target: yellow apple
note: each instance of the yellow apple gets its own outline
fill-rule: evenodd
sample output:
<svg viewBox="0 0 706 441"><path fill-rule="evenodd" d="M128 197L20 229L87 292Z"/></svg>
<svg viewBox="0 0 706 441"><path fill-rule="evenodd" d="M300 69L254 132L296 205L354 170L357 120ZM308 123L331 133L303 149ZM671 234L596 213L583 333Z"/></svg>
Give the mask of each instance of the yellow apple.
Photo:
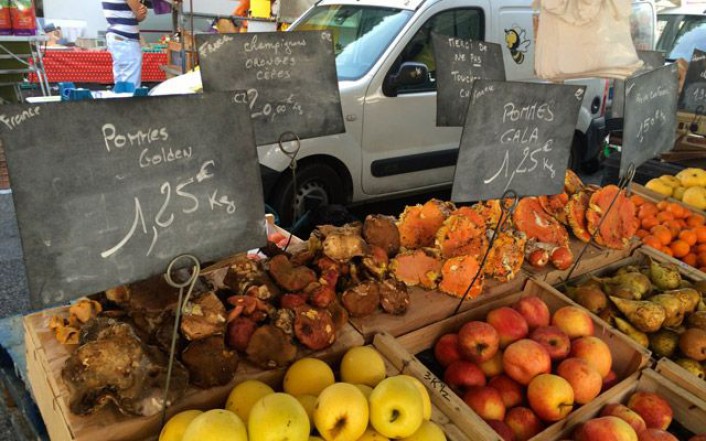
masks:
<svg viewBox="0 0 706 441"><path fill-rule="evenodd" d="M302 395L312 395L317 396L325 388L335 382L334 373L327 363L315 358L302 358L290 366L287 370L284 378L283 385L284 392L295 396Z"/></svg>
<svg viewBox="0 0 706 441"><path fill-rule="evenodd" d="M423 416L425 420L430 420L432 411L432 407L430 397L428 392L425 386L417 378L407 375L397 375L407 379L413 383L417 388L422 396L423 408Z"/></svg>
<svg viewBox="0 0 706 441"><path fill-rule="evenodd" d="M310 436L308 441L325 441L323 438L316 436Z"/></svg>
<svg viewBox="0 0 706 441"><path fill-rule="evenodd" d="M386 370L383 358L378 351L373 348L366 346L360 346L349 349L343 357L340 368L341 380L344 382L354 384L363 384L374 387L386 377Z"/></svg>
<svg viewBox="0 0 706 441"><path fill-rule="evenodd" d="M439 426L434 423L430 421L424 421L418 430L412 435L408 437L402 439L401 441L446 441L446 437L443 431Z"/></svg>
<svg viewBox="0 0 706 441"><path fill-rule="evenodd" d="M374 429L388 438L401 438L410 436L418 430L424 420L424 409L422 395L414 384L406 378L399 376L385 378L375 387L370 397L370 421Z"/></svg>
<svg viewBox="0 0 706 441"><path fill-rule="evenodd" d="M376 431L372 428L369 427L364 433L357 441L389 441L389 438L386 437L382 435Z"/></svg>
<svg viewBox="0 0 706 441"><path fill-rule="evenodd" d="M369 406L364 394L356 386L346 383L335 383L322 391L317 400L314 411L314 423L320 435L327 441L355 441L362 436L367 428L369 420Z"/></svg>
<svg viewBox="0 0 706 441"><path fill-rule="evenodd" d="M356 387L363 393L366 398L366 400L369 399L371 392L372 394L373 388L364 384L355 384Z"/></svg>
<svg viewBox="0 0 706 441"><path fill-rule="evenodd" d="M283 393L274 393L263 397L252 408L248 422L249 441L277 441L281 440L298 441L308 441L311 430L308 417L305 409L293 396Z"/></svg>
<svg viewBox="0 0 706 441"><path fill-rule="evenodd" d="M301 395L296 397L299 402L304 408L306 412L310 422L311 428L313 428L313 414L317 398L318 397L311 395Z"/></svg>
<svg viewBox="0 0 706 441"><path fill-rule="evenodd" d="M682 201L687 204L702 210L706 209L706 188L702 187L690 187L684 192L683 196Z"/></svg>
<svg viewBox="0 0 706 441"><path fill-rule="evenodd" d="M648 189L663 195L666 196L672 196L674 188L658 178L654 178L646 183L645 186Z"/></svg>
<svg viewBox="0 0 706 441"><path fill-rule="evenodd" d="M239 417L234 413L230 411L222 409L213 409L196 416L187 427L181 441L248 441L247 431L245 425Z"/></svg>
<svg viewBox="0 0 706 441"><path fill-rule="evenodd" d="M176 414L169 419L162 429L159 436L159 441L181 441L185 430L190 423L199 415L203 413L201 410L187 410Z"/></svg>
<svg viewBox="0 0 706 441"><path fill-rule="evenodd" d="M247 422L251 409L259 399L275 392L272 388L263 382L254 380L248 380L235 386L230 393L226 402L225 409L237 414L243 422Z"/></svg>

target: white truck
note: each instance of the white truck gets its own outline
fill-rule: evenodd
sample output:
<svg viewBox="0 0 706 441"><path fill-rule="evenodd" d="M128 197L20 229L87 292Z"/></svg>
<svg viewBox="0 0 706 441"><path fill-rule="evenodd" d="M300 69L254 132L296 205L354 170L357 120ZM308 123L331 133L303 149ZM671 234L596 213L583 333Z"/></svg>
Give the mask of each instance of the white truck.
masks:
<svg viewBox="0 0 706 441"><path fill-rule="evenodd" d="M502 45L507 81L538 81L534 75L534 14L531 0L320 0L291 26L290 30L332 30L334 37L337 72L346 132L339 135L302 140L298 158L296 190L289 170L290 158L275 145L258 147L266 200L281 216L283 225L287 225L307 209L311 200L327 203L357 203L451 186L462 128L436 127L436 90L434 61L430 39L430 31L453 37L493 42ZM610 82L603 79L592 78L573 82L587 86L584 102L579 115L570 165L574 168L596 162L602 146ZM652 0L633 1L633 12L649 19L633 22L633 36L640 49L653 49L656 11ZM425 63L427 73L415 80L404 72L414 66L406 62ZM153 93L160 94L160 86Z"/></svg>

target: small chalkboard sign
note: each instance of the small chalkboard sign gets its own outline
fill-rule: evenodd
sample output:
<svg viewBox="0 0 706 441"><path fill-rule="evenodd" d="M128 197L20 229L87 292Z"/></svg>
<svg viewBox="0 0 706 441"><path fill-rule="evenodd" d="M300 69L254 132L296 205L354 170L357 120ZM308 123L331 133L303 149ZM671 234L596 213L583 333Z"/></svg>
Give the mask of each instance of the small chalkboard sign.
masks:
<svg viewBox="0 0 706 441"><path fill-rule="evenodd" d="M644 62L644 66L651 70L660 67L664 65L666 60L666 56L664 52L660 51L639 50L637 52L638 58Z"/></svg>
<svg viewBox="0 0 706 441"><path fill-rule="evenodd" d="M193 254L204 263L264 245L266 241L263 200L257 154L247 105L233 102L233 93L214 94L90 101L37 105L7 105L0 108L0 133L7 158L33 306L38 307L58 303L164 272L171 259L185 253Z"/></svg>
<svg viewBox="0 0 706 441"><path fill-rule="evenodd" d="M482 79L505 81L505 72L501 45L482 41L474 41L432 33L432 44L436 63L437 93L437 126L451 126L462 127L467 113L472 87L475 80Z"/></svg>
<svg viewBox="0 0 706 441"><path fill-rule="evenodd" d="M345 131L339 92L332 35L330 31L287 32L227 34L196 34L204 91L243 91L236 95L236 101L249 103L257 146L277 142L283 133L292 132L301 139L337 134Z"/></svg>
<svg viewBox="0 0 706 441"><path fill-rule="evenodd" d="M585 87L564 85L476 80L473 86L471 100L462 135L458 160L453 183L452 200L458 202L467 202L500 198L506 190L512 189L520 196L555 194L562 192L571 145L580 107L585 93Z"/></svg>
<svg viewBox="0 0 706 441"><path fill-rule="evenodd" d="M625 176L631 164L636 168L646 161L655 157L661 153L671 150L674 145L677 124L678 74L676 64L669 64L658 68L646 73L629 78L625 82L625 98L622 151L620 169L620 177Z"/></svg>
<svg viewBox="0 0 706 441"><path fill-rule="evenodd" d="M706 104L706 52L696 49L695 48L688 68L679 102L679 109L694 113L701 107L701 114L703 114Z"/></svg>

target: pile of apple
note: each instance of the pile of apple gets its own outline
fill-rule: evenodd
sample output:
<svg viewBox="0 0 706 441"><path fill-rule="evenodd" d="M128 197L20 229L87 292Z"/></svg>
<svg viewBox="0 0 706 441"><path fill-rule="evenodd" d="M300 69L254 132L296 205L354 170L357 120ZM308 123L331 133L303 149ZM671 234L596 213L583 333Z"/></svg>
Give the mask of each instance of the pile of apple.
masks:
<svg viewBox="0 0 706 441"><path fill-rule="evenodd" d="M490 425L505 440L526 440L542 431L545 425L565 418L575 406L587 403L617 381L617 375L611 370L612 358L609 347L600 339L594 336L594 323L589 314L579 307L565 306L551 314L545 302L538 297L523 297L511 306L500 307L489 312L485 321L472 321L465 324L456 334L444 334L433 347L436 360L445 368L443 381L459 394L467 405Z"/></svg>
<svg viewBox="0 0 706 441"><path fill-rule="evenodd" d="M260 381L249 380L235 386L228 398L224 408L206 411L190 410L175 414L163 428L158 441L386 441L390 439L413 441L446 441L443 430L430 420L432 409L428 391L418 379L405 375L387 377L384 359L373 347L364 346L348 350L340 363L340 382L336 382L333 370L323 361L313 358L303 358L291 365L285 373L282 388L284 392L276 392L268 385Z"/></svg>
<svg viewBox="0 0 706 441"><path fill-rule="evenodd" d="M631 395L626 404L612 403L605 406L598 417L585 422L574 431L574 440L581 441L599 440L604 441L680 441L677 437L666 431L672 422L673 411L668 401L656 393L639 391ZM692 436L688 441L706 441L706 434Z"/></svg>

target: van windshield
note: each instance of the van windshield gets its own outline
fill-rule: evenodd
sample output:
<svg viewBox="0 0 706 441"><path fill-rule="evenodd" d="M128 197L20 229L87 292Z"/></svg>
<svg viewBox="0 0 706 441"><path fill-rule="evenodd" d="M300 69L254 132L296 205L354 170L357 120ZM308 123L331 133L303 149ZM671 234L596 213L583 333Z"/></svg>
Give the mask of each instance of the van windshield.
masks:
<svg viewBox="0 0 706 441"><path fill-rule="evenodd" d="M658 28L662 31L658 44L658 49L667 53L667 59L671 61L682 58L690 61L694 49L706 51L706 15L666 15L659 15L658 22Z"/></svg>
<svg viewBox="0 0 706 441"><path fill-rule="evenodd" d="M366 74L412 15L412 11L389 8L373 7L367 7L355 5L329 5L312 8L291 30L303 31L310 30L329 30L333 33L337 72L339 80L355 80Z"/></svg>

